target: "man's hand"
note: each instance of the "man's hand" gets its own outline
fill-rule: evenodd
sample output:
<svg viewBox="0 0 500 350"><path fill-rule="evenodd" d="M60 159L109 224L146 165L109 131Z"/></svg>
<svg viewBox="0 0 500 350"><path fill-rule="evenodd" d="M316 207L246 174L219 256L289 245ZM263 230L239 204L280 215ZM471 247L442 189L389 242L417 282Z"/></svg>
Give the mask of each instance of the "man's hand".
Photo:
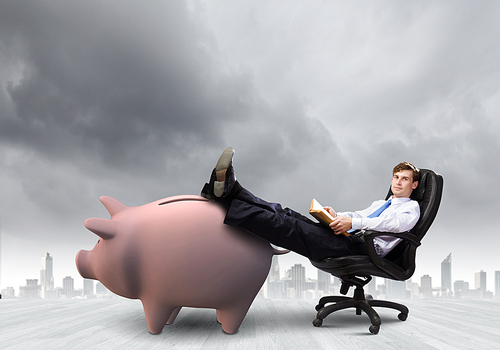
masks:
<svg viewBox="0 0 500 350"><path fill-rule="evenodd" d="M337 216L335 212L332 207L326 206L324 206L324 208L331 216L335 218Z"/></svg>
<svg viewBox="0 0 500 350"><path fill-rule="evenodd" d="M343 233L346 232L352 228L352 218L345 216L338 216L334 218L334 220L330 223L330 227L334 232L334 233L338 235Z"/></svg>

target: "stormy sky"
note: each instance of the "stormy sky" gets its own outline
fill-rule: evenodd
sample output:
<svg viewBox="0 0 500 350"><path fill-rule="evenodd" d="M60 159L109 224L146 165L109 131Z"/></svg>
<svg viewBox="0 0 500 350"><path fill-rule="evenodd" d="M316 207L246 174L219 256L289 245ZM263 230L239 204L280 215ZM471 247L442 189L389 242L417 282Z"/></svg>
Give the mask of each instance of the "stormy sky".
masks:
<svg viewBox="0 0 500 350"><path fill-rule="evenodd" d="M393 165L405 160L442 174L446 183L439 215L418 251L415 283L424 274L431 274L435 287L440 285L440 262L451 252L453 280L467 280L474 289L474 273L482 269L488 273L488 289L493 289L493 271L500 270L498 225L500 207L496 177L499 172L500 52L499 1L257 1L89 1L1 1L0 6L0 213L2 266L1 287L24 285L27 278L39 278L42 257L48 251L54 258L55 285L61 287L64 276L74 276L76 288L82 285L73 260L79 249L92 249L97 237L82 226L87 217L110 217L97 198L102 195L112 196L131 207L173 195L198 194L222 150L229 145L236 149L235 168L238 180L255 194L306 213L312 197L339 210L363 209L387 193ZM317 276L308 260L295 254L280 258L282 270L296 263L306 264L308 277Z"/></svg>

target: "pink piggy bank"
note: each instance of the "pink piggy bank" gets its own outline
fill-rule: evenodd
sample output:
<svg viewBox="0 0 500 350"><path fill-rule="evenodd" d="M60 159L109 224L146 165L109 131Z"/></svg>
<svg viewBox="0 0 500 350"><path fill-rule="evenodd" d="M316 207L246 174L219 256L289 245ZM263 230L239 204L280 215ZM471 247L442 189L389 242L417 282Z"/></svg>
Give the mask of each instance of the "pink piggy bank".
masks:
<svg viewBox="0 0 500 350"><path fill-rule="evenodd" d="M85 220L85 227L100 237L92 251L80 250L76 257L76 264L81 277L98 280L113 292L127 298L138 299L142 302L149 331L154 334L160 333L165 324L172 324L182 307L211 308L217 309L217 319L226 333L236 333L254 299L265 280L269 271L273 254L281 254L289 251L278 251L272 248L269 243L247 232L223 224L225 212L222 207L199 196L184 195L171 197L136 207L129 207L110 197L102 196L100 200L111 215L111 219L93 218Z"/></svg>

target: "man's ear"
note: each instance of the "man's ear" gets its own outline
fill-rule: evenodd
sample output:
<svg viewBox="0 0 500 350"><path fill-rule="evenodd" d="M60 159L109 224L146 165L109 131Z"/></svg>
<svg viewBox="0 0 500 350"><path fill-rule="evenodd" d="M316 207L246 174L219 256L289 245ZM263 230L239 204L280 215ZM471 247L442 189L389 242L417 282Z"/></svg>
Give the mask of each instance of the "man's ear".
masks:
<svg viewBox="0 0 500 350"><path fill-rule="evenodd" d="M418 181L414 181L412 185L412 188L413 190L417 188L418 184Z"/></svg>

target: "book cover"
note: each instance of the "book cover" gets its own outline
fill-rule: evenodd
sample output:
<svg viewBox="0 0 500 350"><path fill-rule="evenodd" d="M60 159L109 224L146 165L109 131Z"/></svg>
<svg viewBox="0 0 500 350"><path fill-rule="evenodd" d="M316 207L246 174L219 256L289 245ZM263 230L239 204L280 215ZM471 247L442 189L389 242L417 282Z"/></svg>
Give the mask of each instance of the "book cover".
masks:
<svg viewBox="0 0 500 350"><path fill-rule="evenodd" d="M334 217L327 212L324 208L317 200L313 198L311 202L309 213L315 218L322 224L326 226L330 226L328 225L333 221ZM350 236L350 234L346 232L342 233L346 236Z"/></svg>

